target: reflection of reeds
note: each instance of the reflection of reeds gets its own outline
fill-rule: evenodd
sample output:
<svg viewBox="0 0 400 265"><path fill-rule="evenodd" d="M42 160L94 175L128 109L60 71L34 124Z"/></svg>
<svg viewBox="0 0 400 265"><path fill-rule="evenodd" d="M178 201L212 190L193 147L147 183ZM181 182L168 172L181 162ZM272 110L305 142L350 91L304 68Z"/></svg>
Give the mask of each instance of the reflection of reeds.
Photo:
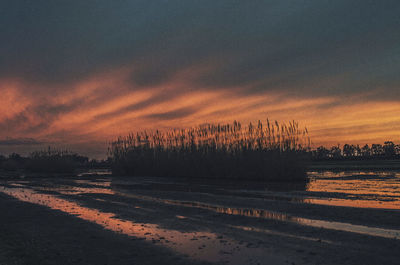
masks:
<svg viewBox="0 0 400 265"><path fill-rule="evenodd" d="M251 122L246 128L236 121L231 124L211 124L203 125L193 128L163 132L159 131L149 132L145 131L119 138L109 146L109 154L113 162L113 173L138 176L171 176L202 177L248 179L281 179L294 180L300 178L304 178L305 172L301 157L304 152L309 149L309 141L307 129L299 129L298 124L294 121L287 124L272 123L268 120L264 124L260 121L254 126Z"/></svg>

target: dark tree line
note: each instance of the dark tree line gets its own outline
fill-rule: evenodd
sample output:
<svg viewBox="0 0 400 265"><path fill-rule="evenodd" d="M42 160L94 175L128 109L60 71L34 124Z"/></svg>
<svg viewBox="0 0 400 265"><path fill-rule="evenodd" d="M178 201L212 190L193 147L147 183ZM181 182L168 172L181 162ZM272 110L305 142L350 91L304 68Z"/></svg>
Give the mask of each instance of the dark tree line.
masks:
<svg viewBox="0 0 400 265"><path fill-rule="evenodd" d="M47 150L32 152L29 156L24 156L14 153L8 156L0 155L0 170L5 171L24 171L36 173L72 173L81 168L101 168L109 166L108 161L103 161L91 160L87 157L69 151L53 149L49 147Z"/></svg>
<svg viewBox="0 0 400 265"><path fill-rule="evenodd" d="M387 141L383 144L375 144L369 145L367 144L362 146L356 145L346 144L341 147L339 145L328 148L321 146L316 149L311 151L311 155L314 160L344 159L375 159L379 158L386 159L394 158L392 159L400 158L400 144L396 144L391 141Z"/></svg>

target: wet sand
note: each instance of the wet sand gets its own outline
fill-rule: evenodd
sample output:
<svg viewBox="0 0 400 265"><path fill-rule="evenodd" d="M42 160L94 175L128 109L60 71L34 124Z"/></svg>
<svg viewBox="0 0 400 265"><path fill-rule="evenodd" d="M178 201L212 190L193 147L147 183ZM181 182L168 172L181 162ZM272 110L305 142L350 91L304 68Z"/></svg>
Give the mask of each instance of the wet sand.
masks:
<svg viewBox="0 0 400 265"><path fill-rule="evenodd" d="M55 211L46 207L20 201L12 197L0 193L0 210L1 214L0 225L0 264L4 265L19 264L33 265L46 264L52 265L57 264L152 264L208 264L204 262L196 262L169 250L145 241L115 233L104 229L100 226L60 211Z"/></svg>
<svg viewBox="0 0 400 265"><path fill-rule="evenodd" d="M2 211L13 209L1 218L2 233L0 245L12 247L0 254L0 264L31 264L26 259L40 259L40 264L180 264L196 264L202 262L221 264L398 264L400 244L400 212L397 205L398 196L395 184L399 182L398 175L388 174L344 174L340 175L310 173L311 182L305 187L282 188L282 184L265 186L238 183L209 184L202 182L186 183L175 180L148 178L111 178L107 176L84 176L60 179L39 179L3 181L0 188ZM361 193L355 195L349 187L356 183ZM365 207L369 201L373 201L383 207ZM338 189L334 178L341 178L343 185ZM348 201L358 201L359 208ZM66 257L75 260L61 263ZM148 259L147 251L152 253Z"/></svg>

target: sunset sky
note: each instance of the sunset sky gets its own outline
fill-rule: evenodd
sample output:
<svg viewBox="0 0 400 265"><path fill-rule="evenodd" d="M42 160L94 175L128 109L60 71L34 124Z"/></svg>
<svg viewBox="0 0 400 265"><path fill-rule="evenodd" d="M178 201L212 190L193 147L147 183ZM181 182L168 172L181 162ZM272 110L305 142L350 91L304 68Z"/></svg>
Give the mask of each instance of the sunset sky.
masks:
<svg viewBox="0 0 400 265"><path fill-rule="evenodd" d="M314 146L320 145L382 143L386 140L400 142L400 1L338 0L302 0L228 1L220 0L140 1L96 0L75 1L39 0L31 1L1 0L0 8L0 153L27 152L47 146L63 147L93 157L105 157L108 142L121 135L140 130L179 128L210 122L254 121L266 119L284 121L295 120L308 128Z"/></svg>

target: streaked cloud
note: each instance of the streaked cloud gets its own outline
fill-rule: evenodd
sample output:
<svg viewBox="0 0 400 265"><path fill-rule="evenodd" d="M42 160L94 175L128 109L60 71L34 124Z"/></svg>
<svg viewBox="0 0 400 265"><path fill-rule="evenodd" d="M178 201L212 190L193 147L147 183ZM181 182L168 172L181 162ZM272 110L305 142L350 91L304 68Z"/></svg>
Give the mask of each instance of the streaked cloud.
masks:
<svg viewBox="0 0 400 265"><path fill-rule="evenodd" d="M316 1L133 1L1 1L0 8L0 33L3 40L0 44L1 59L0 64L0 138L33 139L55 145L78 148L80 152L91 154L102 152L106 143L118 135L141 129L166 128L190 126L206 122L254 121L260 119L297 120L308 127L315 144L358 143L389 140L399 141L400 101L400 30L400 1Z"/></svg>

